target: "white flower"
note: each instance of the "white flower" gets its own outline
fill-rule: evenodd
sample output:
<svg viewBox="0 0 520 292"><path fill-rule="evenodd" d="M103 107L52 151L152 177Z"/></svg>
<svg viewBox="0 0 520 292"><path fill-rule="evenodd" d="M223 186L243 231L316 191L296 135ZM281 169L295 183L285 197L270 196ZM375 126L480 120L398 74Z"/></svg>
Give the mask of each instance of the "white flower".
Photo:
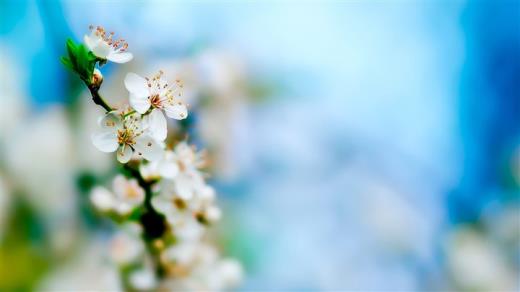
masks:
<svg viewBox="0 0 520 292"><path fill-rule="evenodd" d="M112 239L110 243L110 255L113 261L117 264L123 266L133 263L139 260L143 254L145 248L143 243L139 237L140 227L136 224L128 223L123 226L123 230L119 231Z"/></svg>
<svg viewBox="0 0 520 292"><path fill-rule="evenodd" d="M209 274L211 283L213 287L219 290L228 290L232 288L237 287L241 282L243 278L243 269L240 263L233 259L222 259L216 264L216 268L213 268L214 272Z"/></svg>
<svg viewBox="0 0 520 292"><path fill-rule="evenodd" d="M99 26L96 27L90 26L91 34L84 36L84 41L86 45L93 53L93 54L102 59L105 59L117 63L125 63L132 60L133 56L130 52L126 52L128 45L123 39L117 40L113 40L113 32L107 34L103 27Z"/></svg>
<svg viewBox="0 0 520 292"><path fill-rule="evenodd" d="M186 243L182 242L170 247L161 254L161 258L164 263L173 265L180 273L175 274L175 277L167 279L161 283L162 290L173 291L228 291L233 288L236 288L243 278L243 271L242 267L236 260L220 258L217 251L214 247L203 242L193 243Z"/></svg>
<svg viewBox="0 0 520 292"><path fill-rule="evenodd" d="M139 291L149 291L154 289L157 285L157 279L153 271L149 267L145 267L137 270L130 273L129 280L131 286Z"/></svg>
<svg viewBox="0 0 520 292"><path fill-rule="evenodd" d="M102 187L95 187L91 193L90 200L94 206L101 211L107 211L112 210L121 215L125 215L131 212L133 209L142 204L145 198L145 192L139 185L135 179L128 179L121 175L117 175L113 181L113 193Z"/></svg>
<svg viewBox="0 0 520 292"><path fill-rule="evenodd" d="M168 179L172 179L179 173L179 168L176 160L175 159L175 154L169 150L164 151L164 155L163 159L151 162L147 164L141 164L140 169L141 175L147 180L160 178L162 177Z"/></svg>
<svg viewBox="0 0 520 292"><path fill-rule="evenodd" d="M152 108L150 114L145 117L153 137L159 141L165 140L167 134L167 124L166 119L162 111L169 117L179 120L185 119L188 114L186 105L174 98L181 95L180 90L182 86L177 79L175 89L172 89L162 77L162 70L151 79L142 77L134 73L128 73L125 78L124 82L126 87L130 94L129 99L130 104L138 113L143 114Z"/></svg>
<svg viewBox="0 0 520 292"><path fill-rule="evenodd" d="M199 169L206 163L205 158L205 152L196 152L194 148L189 146L186 142L181 142L174 149L172 158L177 164L179 168L179 172L174 181L175 192L183 199L191 199L196 191L205 186L205 184L203 176Z"/></svg>
<svg viewBox="0 0 520 292"><path fill-rule="evenodd" d="M131 158L134 152L148 160L152 161L160 159L163 153L163 149L143 128L141 124L141 120L137 115L133 115L123 118L114 112L110 112L101 119L99 123L103 130L92 135L92 139L94 146L103 152L113 152L117 150L117 159L122 163L128 162Z"/></svg>

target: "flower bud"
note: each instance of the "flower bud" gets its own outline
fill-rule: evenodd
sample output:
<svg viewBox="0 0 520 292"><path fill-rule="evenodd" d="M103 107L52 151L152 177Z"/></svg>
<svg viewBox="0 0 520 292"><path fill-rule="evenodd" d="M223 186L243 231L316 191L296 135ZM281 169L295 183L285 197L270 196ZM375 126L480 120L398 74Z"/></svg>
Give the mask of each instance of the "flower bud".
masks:
<svg viewBox="0 0 520 292"><path fill-rule="evenodd" d="M100 70L96 68L95 68L92 75L92 85L95 87L99 88L101 85L103 81L103 75L102 75Z"/></svg>

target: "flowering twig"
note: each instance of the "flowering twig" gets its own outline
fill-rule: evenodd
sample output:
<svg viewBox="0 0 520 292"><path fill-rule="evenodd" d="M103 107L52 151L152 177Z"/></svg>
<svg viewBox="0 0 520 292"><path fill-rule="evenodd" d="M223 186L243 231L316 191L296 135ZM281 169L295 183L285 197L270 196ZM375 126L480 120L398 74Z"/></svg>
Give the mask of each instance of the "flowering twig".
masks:
<svg viewBox="0 0 520 292"><path fill-rule="evenodd" d="M238 263L212 256L214 248L204 241L204 230L221 217L221 211L215 204L215 192L206 182L200 167L205 164L203 152L198 152L184 141L177 144L171 149L165 149L165 141L168 133L166 117L181 121L188 116L186 105L180 101L182 85L178 79L171 85L164 80L162 70L150 78L131 73L126 74L124 84L129 93L130 109L114 109L98 93L104 78L97 67L109 61L123 63L131 60L134 56L125 50L129 47L124 40L115 40L112 33L106 33L103 27L91 27L91 34L84 37L85 44L75 44L71 39L67 43L68 57L62 57L63 64L78 75L88 87L94 103L102 107L106 112L99 122L101 131L92 135L92 142L102 152L116 152L117 160L123 164L122 171L125 176L116 176L113 181L113 192L101 187L96 187L91 194L91 201L98 210L124 224L121 229L124 234L115 238L114 262L119 263L125 290L171 289L180 290L192 290L196 289L217 290L227 289L239 279L241 271ZM222 282L215 281L216 274ZM200 259L204 256L211 256L207 259Z"/></svg>
<svg viewBox="0 0 520 292"><path fill-rule="evenodd" d="M99 87L98 87L93 84L88 85L88 87L91 94L93 102L98 105L99 105L105 109L107 113L113 110L113 108L108 105L108 104L99 93Z"/></svg>

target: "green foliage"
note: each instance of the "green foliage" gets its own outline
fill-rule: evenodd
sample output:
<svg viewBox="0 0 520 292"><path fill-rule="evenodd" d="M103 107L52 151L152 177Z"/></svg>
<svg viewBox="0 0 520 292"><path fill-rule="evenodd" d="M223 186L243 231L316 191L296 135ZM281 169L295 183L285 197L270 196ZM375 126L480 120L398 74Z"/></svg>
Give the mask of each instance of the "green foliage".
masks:
<svg viewBox="0 0 520 292"><path fill-rule="evenodd" d="M29 203L22 199L21 193L14 193L15 202L7 220L5 231L0 247L0 291L30 291L34 290L38 283L48 271L52 261L52 254L49 249L46 232L41 221L36 212Z"/></svg>
<svg viewBox="0 0 520 292"><path fill-rule="evenodd" d="M61 57L60 59L64 66L70 70L78 74L79 76L87 85L91 84L93 72L96 64L99 60L97 57L82 44L77 44L72 40L68 38L66 45L68 57Z"/></svg>

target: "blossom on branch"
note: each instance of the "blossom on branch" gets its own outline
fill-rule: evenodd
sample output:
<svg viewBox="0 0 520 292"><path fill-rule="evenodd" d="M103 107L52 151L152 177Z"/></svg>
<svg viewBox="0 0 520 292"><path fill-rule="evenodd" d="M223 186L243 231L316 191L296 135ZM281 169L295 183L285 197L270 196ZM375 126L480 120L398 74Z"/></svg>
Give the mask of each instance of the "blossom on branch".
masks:
<svg viewBox="0 0 520 292"><path fill-rule="evenodd" d="M101 131L92 135L92 140L95 147L104 152L113 152L117 150L117 158L119 162L126 163L130 160L135 152L139 156L151 161L159 160L162 156L163 150L161 145L154 139L150 135L146 128L143 127L141 117L138 115L123 116L114 112L110 112L100 119L99 125L102 129Z"/></svg>
<svg viewBox="0 0 520 292"><path fill-rule="evenodd" d="M154 138L160 141L166 139L167 133L167 123L163 112L169 117L174 119L181 120L186 118L188 114L186 105L176 99L181 95L182 84L176 79L175 86L171 86L162 78L163 72L161 71L151 78L146 77L144 78L134 73L128 73L125 78L124 82L126 88L129 92L129 101L131 106L140 114L144 114L151 109L145 119Z"/></svg>
<svg viewBox="0 0 520 292"><path fill-rule="evenodd" d="M113 38L114 34L113 32L107 33L104 28L100 26L95 27L90 25L91 35L85 35L84 40L85 44L92 53L97 57L104 60L108 60L117 63L125 63L131 61L133 57L132 53L126 52L128 45L123 39L115 40Z"/></svg>

